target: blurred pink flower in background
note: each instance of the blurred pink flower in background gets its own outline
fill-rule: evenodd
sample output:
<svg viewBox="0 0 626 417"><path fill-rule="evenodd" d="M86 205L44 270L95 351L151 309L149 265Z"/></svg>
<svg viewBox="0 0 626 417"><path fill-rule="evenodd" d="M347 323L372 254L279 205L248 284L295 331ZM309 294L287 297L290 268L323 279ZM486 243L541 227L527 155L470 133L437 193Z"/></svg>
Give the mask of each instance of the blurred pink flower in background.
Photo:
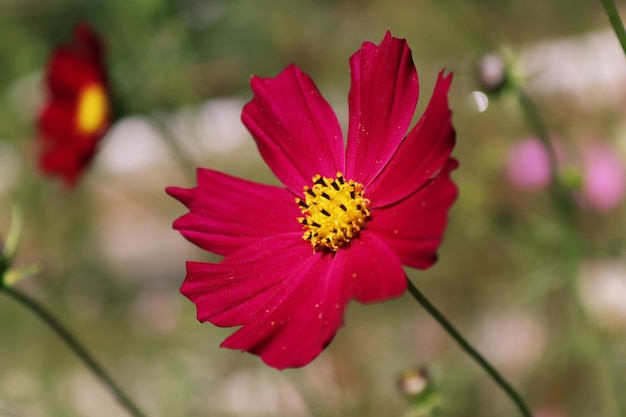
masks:
<svg viewBox="0 0 626 417"><path fill-rule="evenodd" d="M584 176L581 191L582 205L587 208L591 208L598 211L608 211L620 205L624 198L626 191L626 175L623 163L612 149L604 144L595 143L585 146L582 150L582 167Z"/></svg>
<svg viewBox="0 0 626 417"><path fill-rule="evenodd" d="M543 144L537 138L528 138L514 144L509 149L506 158L506 175L509 182L514 186L521 189L533 190L542 189L548 186L551 180L550 164L548 156Z"/></svg>
<svg viewBox="0 0 626 417"><path fill-rule="evenodd" d="M573 156L566 158L561 143L553 139L558 165L557 170L565 185L576 191L576 197L580 206L585 209L590 209L602 212L611 210L620 205L626 195L626 171L620 158L610 146L599 142L592 142L581 145ZM551 174L549 156L543 144L536 138L527 138L516 143L510 147L506 156L506 176L509 183L517 188L527 190L538 190L546 188L552 179Z"/></svg>

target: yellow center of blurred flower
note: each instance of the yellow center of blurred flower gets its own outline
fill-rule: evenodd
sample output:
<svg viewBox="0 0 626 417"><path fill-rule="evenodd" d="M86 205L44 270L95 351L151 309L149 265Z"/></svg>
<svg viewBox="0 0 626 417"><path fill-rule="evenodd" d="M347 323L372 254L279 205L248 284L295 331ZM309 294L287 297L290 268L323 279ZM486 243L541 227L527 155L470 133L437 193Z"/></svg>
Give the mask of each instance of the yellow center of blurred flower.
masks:
<svg viewBox="0 0 626 417"><path fill-rule="evenodd" d="M102 85L98 84L94 84L85 88L80 94L78 102L78 108L77 117L78 129L81 133L88 134L92 134L98 131L103 125L108 115L109 109L108 101L106 93Z"/></svg>
<svg viewBox="0 0 626 417"><path fill-rule="evenodd" d="M303 239L311 242L314 250L329 250L335 252L349 244L358 234L370 217L370 213L368 209L369 200L363 197L363 185L352 180L346 181L341 173L337 173L335 178L328 178L317 175L312 179L313 187L304 186L304 193L305 199L295 198L304 216L297 219L304 227Z"/></svg>

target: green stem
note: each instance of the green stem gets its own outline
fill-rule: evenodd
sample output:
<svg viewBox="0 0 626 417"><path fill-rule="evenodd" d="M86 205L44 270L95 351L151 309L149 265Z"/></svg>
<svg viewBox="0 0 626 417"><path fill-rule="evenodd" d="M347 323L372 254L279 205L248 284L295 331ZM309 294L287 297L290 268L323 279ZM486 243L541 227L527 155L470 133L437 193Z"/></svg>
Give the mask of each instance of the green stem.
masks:
<svg viewBox="0 0 626 417"><path fill-rule="evenodd" d="M551 174L553 179L557 178L557 158L556 151L550 138L548 129L542 119L536 106L528 94L523 89L519 88L517 92L520 105L527 122L535 132L539 140L542 142L546 149L550 165Z"/></svg>
<svg viewBox="0 0 626 417"><path fill-rule="evenodd" d="M606 13L609 18L612 27L620 43L625 54L626 54L626 31L620 17L617 9L613 0L602 0L603 5Z"/></svg>
<svg viewBox="0 0 626 417"><path fill-rule="evenodd" d="M555 148L554 143L550 140L550 136L547 128L541 117L538 109L528 94L522 89L518 87L517 94L522 112L528 124L542 143L546 151L548 158L551 177L551 188L555 203L560 211L567 215L568 219L571 219L576 207L571 194L562 184L559 177L557 152Z"/></svg>
<svg viewBox="0 0 626 417"><path fill-rule="evenodd" d="M570 297L573 320L576 324L575 331L579 337L586 342L585 353L589 361L595 368L597 379L598 390L604 398L605 416L619 417L624 416L619 399L616 376L609 361L609 353L603 336L591 321L582 303L578 293L577 282L579 267L578 262L581 250L581 239L575 227L566 227L567 232L563 245L566 258L566 272L567 288Z"/></svg>
<svg viewBox="0 0 626 417"><path fill-rule="evenodd" d="M101 381L111 392L122 407L126 409L131 416L135 417L146 417L96 361L67 329L49 312L33 299L26 295L11 287L5 286L0 286L0 292L4 291L7 295L24 306L35 314L49 326Z"/></svg>
<svg viewBox="0 0 626 417"><path fill-rule="evenodd" d="M576 219L577 207L570 191L561 181L558 175L558 163L554 144L550 141L548 131L535 104L523 89L519 88L517 92L520 106L528 124L537 136L541 140L547 151L552 177L551 192L557 211L563 215L564 230L570 231L565 239L564 245L566 249L564 259L568 268L567 273L567 284L577 321L582 327L588 337L594 351L593 359L598 373L599 383L603 388L601 392L605 396L604 400L608 415L617 417L623 415L620 410L614 375L608 362L606 348L602 336L590 322L582 305L576 289L577 261L581 255L581 238L577 232L578 228ZM619 16L612 5L618 20Z"/></svg>
<svg viewBox="0 0 626 417"><path fill-rule="evenodd" d="M195 170L198 165L190 158L188 154L184 151L176 137L168 125L167 122L157 115L147 117L148 120L156 130L160 133L160 137L162 138L169 149L172 155L178 162L185 176L193 183L195 182Z"/></svg>
<svg viewBox="0 0 626 417"><path fill-rule="evenodd" d="M494 381L506 394L513 402L524 417L531 417L533 416L521 397L516 391L488 361L464 338L446 318L417 288L411 281L407 278L409 292L416 300L446 331L459 345Z"/></svg>

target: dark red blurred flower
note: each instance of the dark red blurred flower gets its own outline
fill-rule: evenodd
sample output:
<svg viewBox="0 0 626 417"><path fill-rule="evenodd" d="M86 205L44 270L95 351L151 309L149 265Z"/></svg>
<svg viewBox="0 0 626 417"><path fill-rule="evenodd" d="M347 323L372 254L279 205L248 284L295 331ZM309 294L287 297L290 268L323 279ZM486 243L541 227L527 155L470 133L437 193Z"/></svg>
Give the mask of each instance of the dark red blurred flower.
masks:
<svg viewBox="0 0 626 417"><path fill-rule="evenodd" d="M293 64L274 78L253 77L250 84L255 97L243 108L242 120L254 137L262 157L286 187L266 186L207 169L198 169L198 186L191 189L170 187L166 191L191 210L173 224L182 235L205 250L226 256L220 263L187 262L187 275L180 291L197 305L197 319L225 327L243 326L224 341L221 346L256 353L269 365L280 369L307 365L328 345L343 322L343 313L350 300L373 303L401 295L407 287L403 265L425 269L435 262L450 207L458 194L449 174L458 164L450 157L455 141L447 95L453 76L439 75L430 103L416 126L407 133L418 101L418 77L407 43L387 33L380 45L365 42L350 60L352 81L349 97L349 123L346 150L338 119L311 79Z"/></svg>
<svg viewBox="0 0 626 417"><path fill-rule="evenodd" d="M39 168L45 175L59 175L69 187L74 185L93 158L99 143L111 125L111 96L106 74L103 43L99 37L87 23L79 23L75 28L71 42L56 49L53 53L46 69L45 80L47 91L47 99L38 118L38 128L40 147Z"/></svg>

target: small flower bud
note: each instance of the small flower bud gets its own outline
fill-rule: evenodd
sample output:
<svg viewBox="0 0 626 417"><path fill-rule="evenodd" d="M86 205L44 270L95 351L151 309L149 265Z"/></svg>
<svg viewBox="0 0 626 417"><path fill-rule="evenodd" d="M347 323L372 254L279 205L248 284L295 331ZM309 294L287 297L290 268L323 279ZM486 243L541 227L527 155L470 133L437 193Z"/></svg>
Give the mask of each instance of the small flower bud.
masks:
<svg viewBox="0 0 626 417"><path fill-rule="evenodd" d="M413 369L405 371L398 380L398 388L405 396L410 397L418 396L428 389L429 385L429 377L428 372L423 366L418 369Z"/></svg>
<svg viewBox="0 0 626 417"><path fill-rule="evenodd" d="M439 393L436 389L425 367L420 368L407 370L398 378L398 388L403 395L407 398L411 405L411 409L408 415L415 416L430 416L439 405L440 401Z"/></svg>
<svg viewBox="0 0 626 417"><path fill-rule="evenodd" d="M7 259L5 246L3 242L0 242L0 288L4 286L5 280L5 276L8 270L9 266L8 257Z"/></svg>
<svg viewBox="0 0 626 417"><path fill-rule="evenodd" d="M508 79L508 75L507 64L501 55L494 53L490 53L479 59L476 67L478 82L483 90L488 93L497 93L501 91L507 83Z"/></svg>

